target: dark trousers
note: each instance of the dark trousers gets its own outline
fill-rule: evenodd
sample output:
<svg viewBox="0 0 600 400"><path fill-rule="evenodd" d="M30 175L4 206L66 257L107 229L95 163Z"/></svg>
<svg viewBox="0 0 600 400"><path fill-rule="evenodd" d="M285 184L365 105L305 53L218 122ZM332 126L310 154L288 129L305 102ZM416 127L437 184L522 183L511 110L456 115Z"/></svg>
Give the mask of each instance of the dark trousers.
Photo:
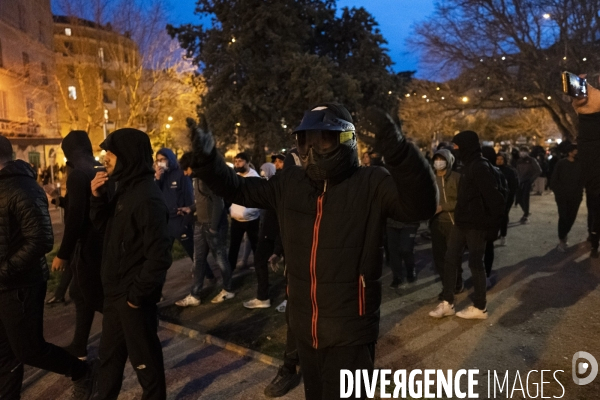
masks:
<svg viewBox="0 0 600 400"><path fill-rule="evenodd" d="M414 226L408 226L400 228L396 228L387 226L387 238L389 253L389 264L395 279L402 281L404 276L414 274L415 266L414 247L416 234L418 227ZM406 269L403 269L403 264Z"/></svg>
<svg viewBox="0 0 600 400"><path fill-rule="evenodd" d="M353 374L356 369L367 370L371 376L374 366L375 343L353 346L349 346L333 347L321 349L315 349L310 345L298 341L297 345L298 349L303 376L306 400L328 400L340 398L340 369L349 369ZM366 399L364 384L361 390L361 399Z"/></svg>
<svg viewBox="0 0 600 400"><path fill-rule="evenodd" d="M105 299L102 335L99 348L100 365L98 375L98 400L117 400L121 388L125 364L128 356L143 390L142 400L166 400L166 388L162 349L157 333L158 322L156 304L145 304L137 309L131 308L127 303L126 296L115 298Z"/></svg>
<svg viewBox="0 0 600 400"><path fill-rule="evenodd" d="M231 280L232 270L227 258L226 251L226 245L227 225L223 223L216 234L210 234L210 223L196 223L194 229L194 263L193 272L194 282L190 294L200 300L200 293L203 287L204 280L207 276L210 278L214 276L207 260L210 251L211 252L221 272L224 290L231 292Z"/></svg>
<svg viewBox="0 0 600 400"><path fill-rule="evenodd" d="M517 200L523 211L525 216L529 216L530 204L530 194L532 187L532 181L525 181L520 183L519 188L517 194Z"/></svg>
<svg viewBox="0 0 600 400"><path fill-rule="evenodd" d="M255 255L258 241L258 236L260 220L258 217L256 220L245 222L241 222L234 219L231 220L230 235L229 262L231 266L232 270L234 270L236 266L240 247L244 233L246 233L250 242L251 248Z"/></svg>
<svg viewBox="0 0 600 400"><path fill-rule="evenodd" d="M43 335L43 318L44 300L46 293L46 282L34 286L0 292L0 399L19 399L24 371L23 364L50 371L59 374L69 376L74 380L81 378L86 372L87 368L86 364L70 354L63 349L45 341Z"/></svg>
<svg viewBox="0 0 600 400"><path fill-rule="evenodd" d="M507 236L507 232L509 220L509 216L511 208L514 202L514 196L512 196L507 199L506 204L505 210L503 214L501 219L500 234L501 237L505 237Z"/></svg>
<svg viewBox="0 0 600 400"><path fill-rule="evenodd" d="M286 311L285 315L286 319L287 331L286 343L284 355L284 361L283 366L291 373L296 373L296 367L300 365L298 352L297 341L295 336L293 332L289 326L289 308L286 307Z"/></svg>
<svg viewBox="0 0 600 400"><path fill-rule="evenodd" d="M494 251L494 241L489 240L486 243L484 258L484 264L487 278L488 277L490 277L492 269L495 256Z"/></svg>
<svg viewBox="0 0 600 400"><path fill-rule="evenodd" d="M560 240L565 240L573 225L576 219L577 215L582 199L581 197L570 198L568 197L560 197L554 196L557 204L559 218L558 223L558 236Z"/></svg>
<svg viewBox="0 0 600 400"><path fill-rule="evenodd" d="M598 249L600 241L600 196L590 196L588 207L589 207L588 212L592 213L591 227L590 231L591 241L592 248Z"/></svg>
<svg viewBox="0 0 600 400"><path fill-rule="evenodd" d="M262 301L269 299L268 293L269 287L269 271L268 260L273 254L275 244L274 240L266 238L260 238L257 247L254 257L254 263L257 280L257 299Z"/></svg>
<svg viewBox="0 0 600 400"><path fill-rule="evenodd" d="M444 269L443 284L444 288L442 298L452 304L454 304L454 294L458 271L462 263L462 257L466 247L468 247L469 253L468 265L471 271L474 287L474 293L472 297L474 306L482 310L486 309L486 278L483 257L485 252L487 232L483 230L463 229L453 226L451 232L445 259Z"/></svg>
<svg viewBox="0 0 600 400"><path fill-rule="evenodd" d="M444 262L447 249L447 245L451 230L453 225L451 221L440 221L439 218L431 219L430 227L434 267L441 278L443 275Z"/></svg>
<svg viewBox="0 0 600 400"><path fill-rule="evenodd" d="M56 288L54 293L54 297L58 299L64 299L66 293L72 280L73 274L71 268L65 268L61 273L59 284Z"/></svg>
<svg viewBox="0 0 600 400"><path fill-rule="evenodd" d="M71 298L75 304L76 317L75 324L75 332L71 344L65 349L77 357L87 357L87 345L96 310L94 308L89 302L86 302L83 294L80 285L74 280L70 287L69 293Z"/></svg>

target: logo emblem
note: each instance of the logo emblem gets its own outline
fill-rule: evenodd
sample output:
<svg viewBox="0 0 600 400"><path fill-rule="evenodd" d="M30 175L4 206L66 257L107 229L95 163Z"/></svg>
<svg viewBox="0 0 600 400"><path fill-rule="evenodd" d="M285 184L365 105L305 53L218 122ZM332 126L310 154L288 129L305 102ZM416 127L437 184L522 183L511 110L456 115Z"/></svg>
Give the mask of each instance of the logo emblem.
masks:
<svg viewBox="0 0 600 400"><path fill-rule="evenodd" d="M572 377L575 384L580 385L586 385L592 382L596 377L598 373L598 362L589 352L580 351L575 353L572 360ZM579 378L578 375L583 375L587 373L589 373L588 377L583 378ZM586 361L577 361L581 359L585 359Z"/></svg>

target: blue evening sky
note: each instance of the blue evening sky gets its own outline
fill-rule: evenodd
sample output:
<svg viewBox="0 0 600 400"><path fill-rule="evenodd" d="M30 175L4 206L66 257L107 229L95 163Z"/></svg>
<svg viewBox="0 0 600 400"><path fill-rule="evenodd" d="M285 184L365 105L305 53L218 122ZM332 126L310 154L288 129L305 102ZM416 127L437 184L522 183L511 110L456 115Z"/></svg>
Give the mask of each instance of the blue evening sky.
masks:
<svg viewBox="0 0 600 400"><path fill-rule="evenodd" d="M433 13L434 9L434 0L337 0L337 9L345 7L363 7L372 14L380 26L381 31L388 43L389 53L395 64L393 68L397 72L409 70L419 70L418 56L410 53L406 46L406 40L412 33L412 27L420 22ZM197 23L200 18L193 13L195 6L196 0L171 0L171 24L188 23ZM417 72L417 76L423 76Z"/></svg>

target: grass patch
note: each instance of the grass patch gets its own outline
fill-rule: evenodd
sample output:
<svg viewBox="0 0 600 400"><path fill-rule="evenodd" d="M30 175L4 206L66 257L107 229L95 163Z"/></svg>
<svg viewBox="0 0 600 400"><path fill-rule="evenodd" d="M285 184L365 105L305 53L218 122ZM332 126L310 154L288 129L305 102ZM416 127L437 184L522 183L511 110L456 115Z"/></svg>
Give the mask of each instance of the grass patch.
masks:
<svg viewBox="0 0 600 400"><path fill-rule="evenodd" d="M181 244L178 240L175 240L173 245L172 252L172 257L173 261L175 261L188 257L187 253Z"/></svg>

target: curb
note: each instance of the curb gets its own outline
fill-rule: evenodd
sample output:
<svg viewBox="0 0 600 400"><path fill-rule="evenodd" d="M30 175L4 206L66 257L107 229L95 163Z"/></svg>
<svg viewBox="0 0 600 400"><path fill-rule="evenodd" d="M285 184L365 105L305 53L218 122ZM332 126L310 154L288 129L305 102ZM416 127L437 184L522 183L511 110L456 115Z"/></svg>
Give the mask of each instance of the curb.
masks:
<svg viewBox="0 0 600 400"><path fill-rule="evenodd" d="M264 354L244 347L224 340L211 335L202 333L198 331L175 324L161 320L159 320L159 326L198 341L216 346L233 352L241 356L251 358L271 366L278 367L282 365L283 361L277 358L269 356Z"/></svg>

